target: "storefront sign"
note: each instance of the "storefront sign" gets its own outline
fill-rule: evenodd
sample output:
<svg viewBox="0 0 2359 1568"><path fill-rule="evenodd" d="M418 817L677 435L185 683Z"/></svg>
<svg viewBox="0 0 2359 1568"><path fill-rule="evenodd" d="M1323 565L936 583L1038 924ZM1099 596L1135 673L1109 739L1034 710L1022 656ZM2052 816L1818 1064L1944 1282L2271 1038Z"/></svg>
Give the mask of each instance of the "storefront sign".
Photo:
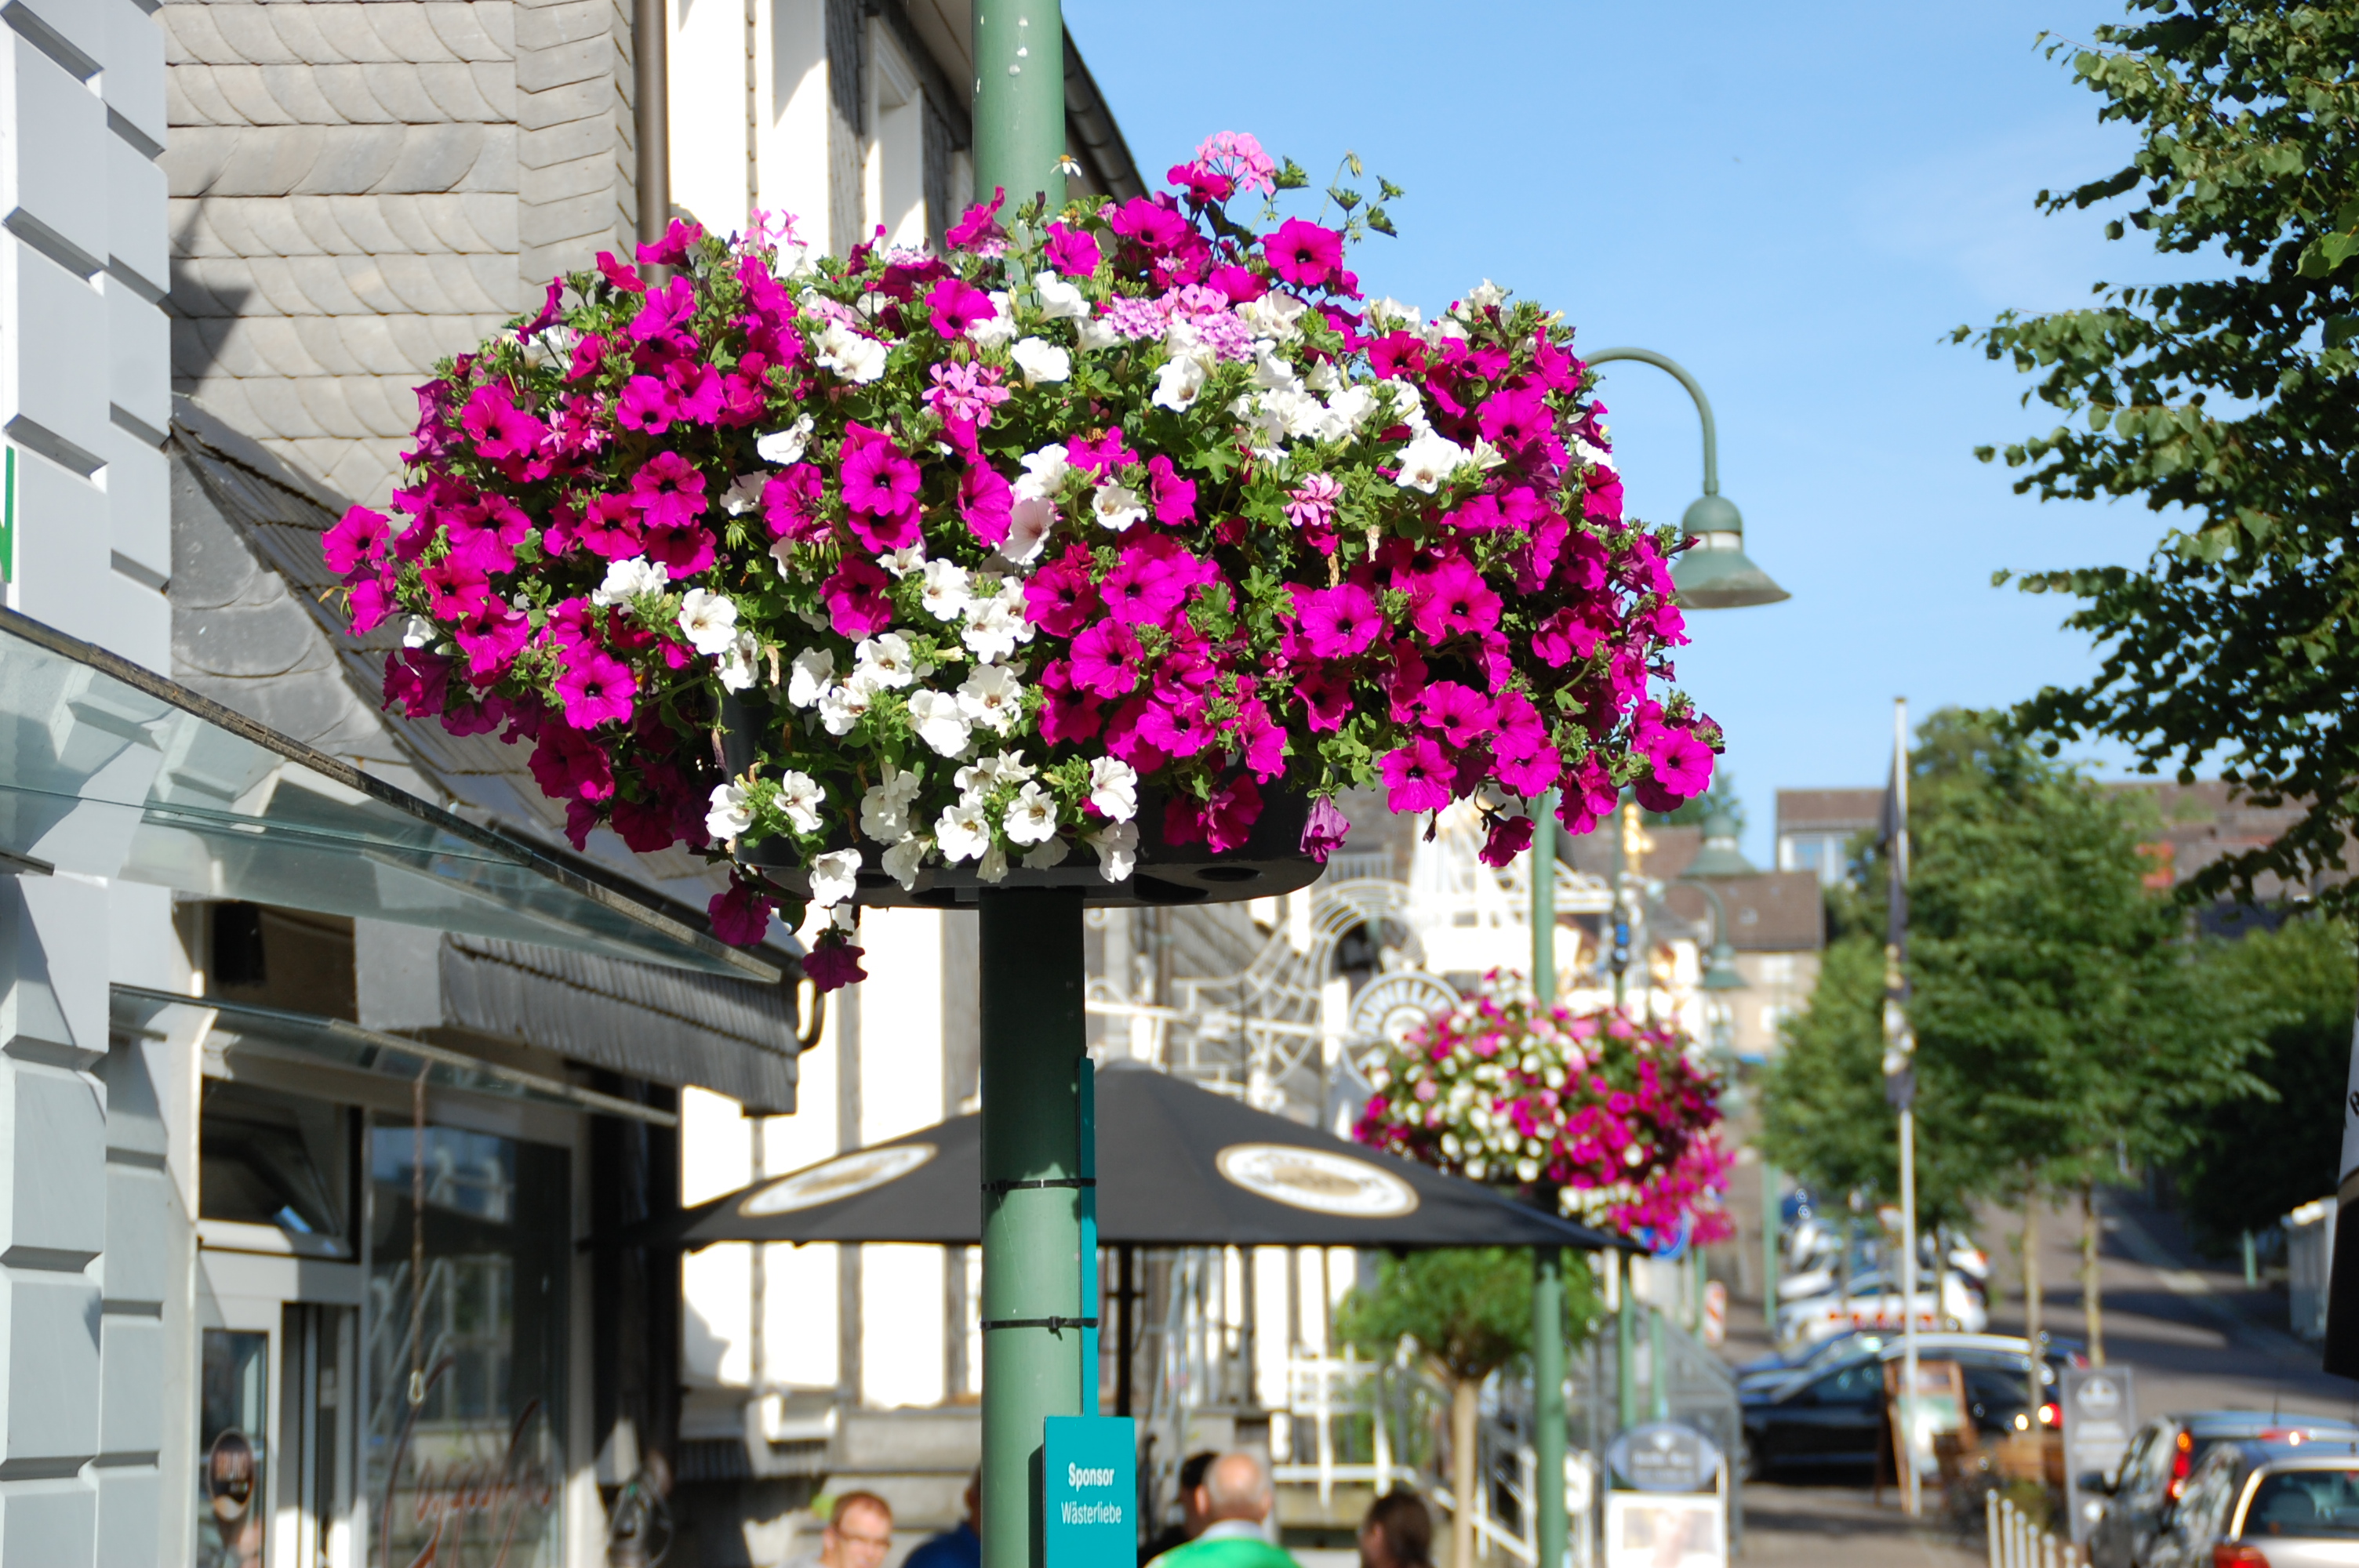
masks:
<svg viewBox="0 0 2359 1568"><path fill-rule="evenodd" d="M1046 1568L1136 1568L1137 1550L1135 1422L1127 1417L1052 1416L1047 1417L1042 1492Z"/></svg>
<svg viewBox="0 0 2359 1568"><path fill-rule="evenodd" d="M1606 1452L1610 1471L1618 1483L1646 1492L1671 1493L1712 1491L1720 1473L1722 1458L1718 1446L1701 1433L1679 1422L1659 1422L1631 1428L1614 1439Z"/></svg>
<svg viewBox="0 0 2359 1568"><path fill-rule="evenodd" d="M551 1535L557 1492L552 1433L544 1407L536 1400L527 1404L509 1429L504 1451L484 1445L482 1433L420 1416L435 1407L434 1393L451 1370L455 1359L446 1357L426 1376L422 1398L410 1405L392 1455L380 1520L384 1568L523 1568L536 1559L539 1543Z"/></svg>

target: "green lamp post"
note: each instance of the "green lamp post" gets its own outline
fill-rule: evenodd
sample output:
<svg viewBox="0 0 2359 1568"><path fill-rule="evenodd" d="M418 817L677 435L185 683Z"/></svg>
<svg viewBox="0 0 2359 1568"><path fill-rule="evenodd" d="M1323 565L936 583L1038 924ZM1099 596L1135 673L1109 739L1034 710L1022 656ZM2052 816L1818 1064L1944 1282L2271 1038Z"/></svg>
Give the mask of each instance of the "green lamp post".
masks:
<svg viewBox="0 0 2359 1568"><path fill-rule="evenodd" d="M1688 536L1698 542L1676 559L1671 572L1680 607L1692 610L1737 608L1778 602L1790 597L1742 549L1743 521L1736 506L1719 493L1715 421L1707 397L1691 374L1669 357L1644 349L1622 347L1604 350L1586 357L1590 365L1625 360L1653 364L1672 375L1691 395L1701 419L1703 448L1703 494L1688 508L1681 524Z"/></svg>
<svg viewBox="0 0 2359 1568"><path fill-rule="evenodd" d="M1043 1446L1046 1416L1082 1414L1096 1370L1083 1366L1084 1281L1080 1184L1088 1175L1081 1147L1079 1073L1086 1053L1082 901L1079 889L984 890L978 901L983 1206L983 1545L985 1568L1038 1568L1041 1549L1034 1474ZM1043 191L1060 201L1065 134L1061 14L1059 0L989 5L976 0L972 14L976 77L973 110L975 200L1004 189L1009 211Z"/></svg>

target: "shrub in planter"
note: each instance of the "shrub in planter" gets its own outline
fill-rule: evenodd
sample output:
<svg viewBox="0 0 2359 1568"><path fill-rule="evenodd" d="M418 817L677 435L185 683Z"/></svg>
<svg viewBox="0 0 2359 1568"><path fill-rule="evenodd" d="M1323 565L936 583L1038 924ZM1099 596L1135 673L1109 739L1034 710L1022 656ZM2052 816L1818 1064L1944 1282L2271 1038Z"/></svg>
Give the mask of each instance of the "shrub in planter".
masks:
<svg viewBox="0 0 2359 1568"><path fill-rule="evenodd" d="M1667 1246L1687 1236L1702 1244L1723 1239L1733 1232L1718 1200L1730 1162L1714 1131L1720 1120L1717 1079L1693 1059L1689 1042L1671 1025L1640 1023L1614 1009L1577 1015L1562 1008L1543 1008L1495 973L1478 996L1410 1032L1371 1072L1375 1091L1353 1131L1357 1141L1480 1182L1560 1190L1562 1207L1578 1218Z"/></svg>
<svg viewBox="0 0 2359 1568"><path fill-rule="evenodd" d="M1521 803L1561 786L1567 824L1584 832L1626 784L1666 807L1706 787L1720 732L1658 681L1682 633L1666 564L1678 535L1628 521L1589 376L1560 319L1485 283L1440 318L1361 294L1344 251L1360 228L1276 215L1277 188L1302 183L1244 135L1222 135L1172 173L1174 192L1053 212L979 205L949 232L942 255L863 244L843 259L810 255L785 222L726 242L677 223L664 243L551 284L541 312L448 364L423 388L409 477L386 515L356 507L327 536L360 631L398 613L408 630L386 675L389 704L531 747L534 777L566 806L575 841L603 823L640 851L685 842L739 868L712 914L724 940L756 940L781 897L834 910L810 969L826 985L857 974L851 905L884 892L1077 875L1129 884L1142 851L1211 864L1245 854L1281 791L1299 820L1284 849L1307 881L1344 832L1336 791L1381 784L1394 810L1421 814L1480 791L1495 816L1489 855L1503 861L1530 839ZM1254 225L1231 208L1269 197Z"/></svg>

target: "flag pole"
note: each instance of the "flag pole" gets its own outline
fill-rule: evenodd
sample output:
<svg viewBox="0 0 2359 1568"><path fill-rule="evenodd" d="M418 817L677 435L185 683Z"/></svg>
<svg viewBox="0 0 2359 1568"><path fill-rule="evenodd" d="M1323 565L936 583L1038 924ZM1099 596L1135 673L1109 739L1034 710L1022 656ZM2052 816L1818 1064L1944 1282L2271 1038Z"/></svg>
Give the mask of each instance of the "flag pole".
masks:
<svg viewBox="0 0 2359 1568"><path fill-rule="evenodd" d="M1905 1510L1912 1518L1921 1515L1919 1479L1909 1434L1918 1397L1917 1248L1913 1107L1915 1044L1907 1011L1908 994L1905 968L1907 938L1907 886L1909 854L1908 821L1908 735L1906 697L1894 699L1894 746L1887 826L1888 902L1884 1022L1887 1099L1897 1108L1899 1200L1902 1235L1900 1285L1903 1346L1901 1395L1896 1406L1893 1440Z"/></svg>

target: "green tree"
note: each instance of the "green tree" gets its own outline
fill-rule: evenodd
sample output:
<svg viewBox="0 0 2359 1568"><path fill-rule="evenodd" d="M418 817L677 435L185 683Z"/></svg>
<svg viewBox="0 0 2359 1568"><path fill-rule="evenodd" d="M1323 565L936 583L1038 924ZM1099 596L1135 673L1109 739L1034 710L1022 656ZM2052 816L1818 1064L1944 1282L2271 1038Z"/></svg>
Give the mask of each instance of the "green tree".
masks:
<svg viewBox="0 0 2359 1568"><path fill-rule="evenodd" d="M1411 1342L1446 1382L1451 1397L1451 1461L1453 1564L1465 1568L1473 1562L1473 1512L1465 1501L1474 1496L1478 1390L1490 1374L1529 1353L1532 1335L1532 1260L1528 1249L1439 1249L1378 1258L1378 1277L1372 1291L1352 1290L1339 1305L1335 1323L1343 1341L1373 1358L1388 1360L1404 1339ZM1563 1270L1568 1346L1584 1344L1601 1312L1588 1269Z"/></svg>
<svg viewBox="0 0 2359 1568"><path fill-rule="evenodd" d="M2277 931L2210 945L2203 962L2206 981L2250 1009L2263 1044L2250 1068L2267 1091L2213 1107L2202 1119L2180 1170L2185 1213L2199 1237L2216 1249L2247 1229L2260 1229L2328 1190L2339 1154L2342 1119L2332 1112L2346 1088L2354 1017L2354 971L2351 929L2340 922L2315 918L2292 921Z"/></svg>
<svg viewBox="0 0 2359 1568"><path fill-rule="evenodd" d="M2255 1043L2232 1006L2201 982L2177 905L2148 890L2130 801L2043 757L1985 715L1944 710L1921 726L1910 761L1909 1014L1917 1038L1919 1173L1934 1214L1979 1195L2023 1208L2030 1328L2038 1332L2038 1217L2051 1198L2078 1193L2090 1217L2094 1186L2113 1171L2120 1152L2167 1160L2188 1148L2200 1109L2254 1087L2241 1069ZM1781 1155L1805 1170L1813 1159L1884 1197L1895 1190L1889 1111L1882 1109L1881 941L1863 935L1837 942L1811 1007L1788 1033L1801 1057L1774 1076L1770 1124L1787 1141ZM1861 866L1858 929L1881 933L1885 871L1881 850ZM2102 1348L2093 1221L2083 1227L2093 1350Z"/></svg>
<svg viewBox="0 0 2359 1568"><path fill-rule="evenodd" d="M2138 498L2173 522L2145 566L2030 573L2021 586L2082 599L2065 624L2093 633L2103 659L2085 684L2045 689L2017 711L2029 730L2113 738L2185 781L2207 759L2258 800L2306 802L2306 815L2274 843L2206 867L2190 891L2210 897L2267 871L2294 880L2337 865L2359 806L2359 565L2353 524L2359 512L2359 0L2131 0L2129 23L2096 28L2093 47L2070 51L2071 73L2102 100L2098 118L2136 127L2142 143L2125 168L2039 201L2051 212L2131 200L2106 232L2117 240L2134 229L2203 277L2159 287L2099 287L2089 308L2027 317L2007 312L1985 331L1956 333L2039 379L2030 393L2066 422L2004 449L2006 464L2026 470L2016 489L2045 499ZM2321 893L2331 906L2349 910L2359 892L2346 883Z"/></svg>

